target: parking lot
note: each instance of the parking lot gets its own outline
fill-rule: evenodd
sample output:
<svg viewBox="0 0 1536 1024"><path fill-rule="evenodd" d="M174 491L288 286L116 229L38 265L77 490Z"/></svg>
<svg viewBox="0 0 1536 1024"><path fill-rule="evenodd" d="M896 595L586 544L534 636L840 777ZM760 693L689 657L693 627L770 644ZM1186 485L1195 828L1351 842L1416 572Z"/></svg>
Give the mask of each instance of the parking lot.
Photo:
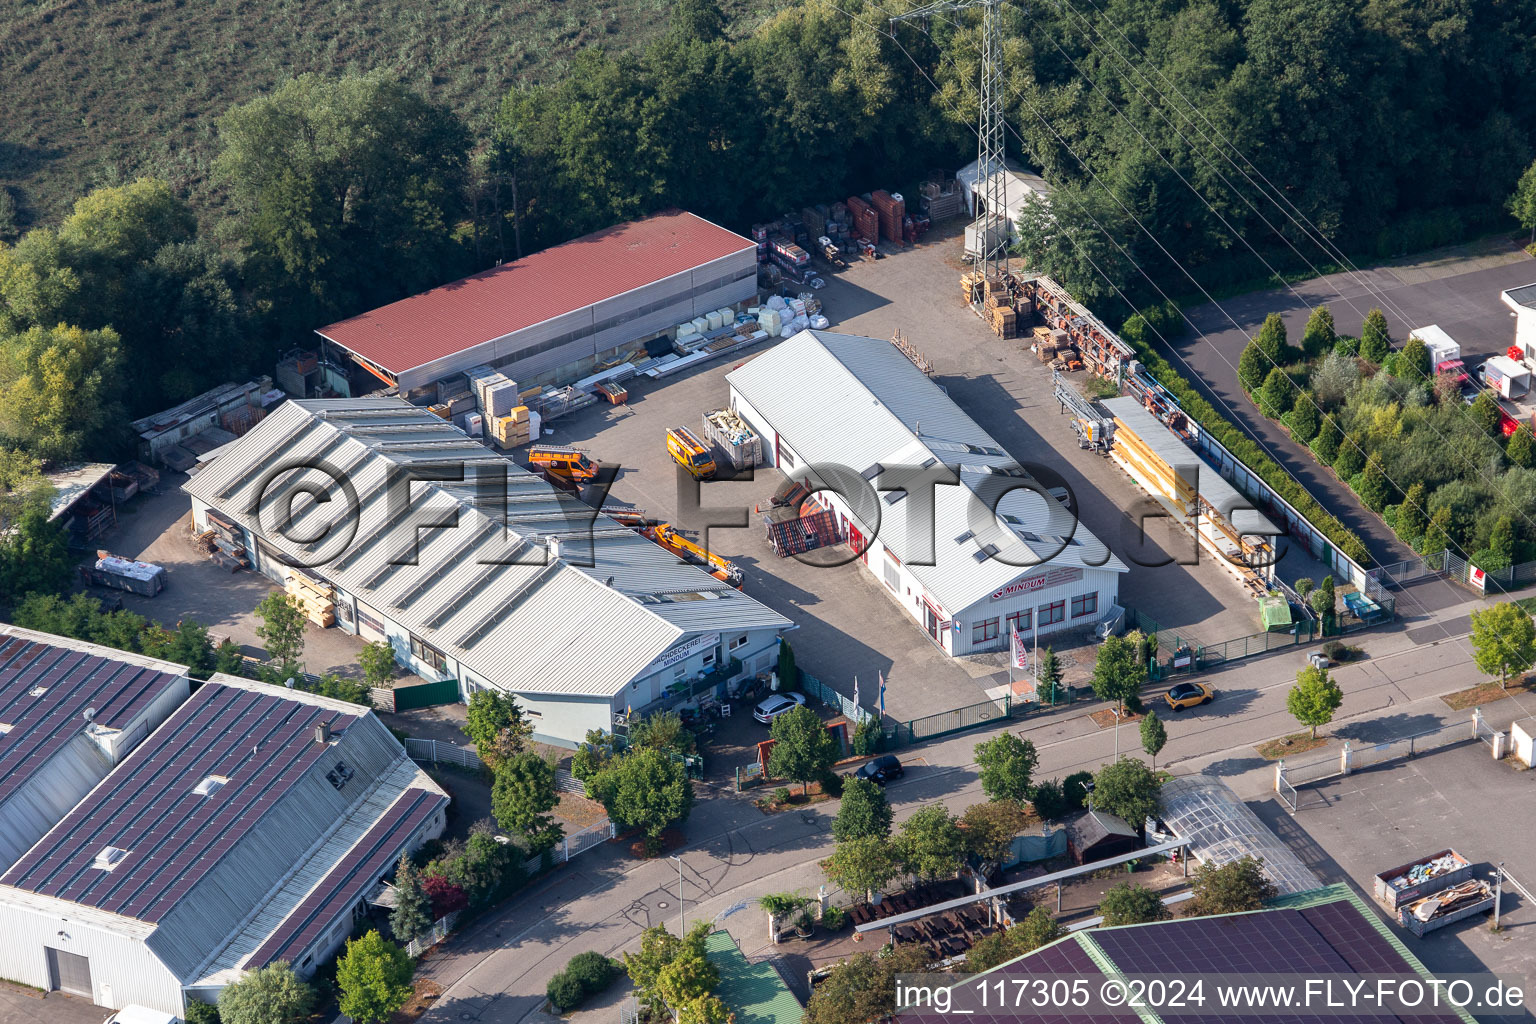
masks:
<svg viewBox="0 0 1536 1024"><path fill-rule="evenodd" d="M1325 883L1348 881L1370 900L1375 874L1452 847L1474 864L1477 876L1488 877L1498 862L1526 887L1536 885L1536 853L1529 841L1530 808L1536 776L1493 761L1485 743L1472 741L1403 762L1395 762L1300 790L1297 813L1291 814L1275 799L1252 806ZM1529 985L1536 982L1536 907L1509 884L1504 885L1502 932L1491 932L1488 918L1478 915L1420 938L1394 925L1404 943L1435 972L1494 972L1527 976Z"/></svg>
<svg viewBox="0 0 1536 1024"><path fill-rule="evenodd" d="M1078 448L1074 432L1052 396L1050 372L1018 340L1001 341L959 303L959 226L916 249L878 261L863 261L832 277L818 294L835 331L889 339L898 327L935 365L935 378L961 406L1021 462L1055 474L1072 490L1082 522L1133 568L1121 581L1121 599L1169 628L1210 643L1256 632L1260 628L1254 601L1221 566L1208 559L1147 569L1134 563L1193 561L1192 542L1181 532L1170 539L1166 520L1148 520L1145 545L1129 509L1152 508L1135 484L1105 457ZM702 413L727 404L726 373L764 349L759 347L672 379L631 381L628 405L593 407L554 422L546 441L586 447L597 460L622 467L608 504L631 505L695 531L714 521L708 532L708 547L744 568L747 592L789 616L800 626L790 636L803 668L849 695L857 675L865 706L874 704L877 672L887 679L886 712L900 720L983 700L986 690L1008 682L1003 655L951 660L935 647L870 574L852 565L825 569L773 556L753 507L767 499L782 479L771 469L752 479L706 483L700 490L701 513L681 515L676 471L665 450L664 433L670 426L698 427ZM1091 650L1083 650L1068 677L1083 678L1091 667Z"/></svg>

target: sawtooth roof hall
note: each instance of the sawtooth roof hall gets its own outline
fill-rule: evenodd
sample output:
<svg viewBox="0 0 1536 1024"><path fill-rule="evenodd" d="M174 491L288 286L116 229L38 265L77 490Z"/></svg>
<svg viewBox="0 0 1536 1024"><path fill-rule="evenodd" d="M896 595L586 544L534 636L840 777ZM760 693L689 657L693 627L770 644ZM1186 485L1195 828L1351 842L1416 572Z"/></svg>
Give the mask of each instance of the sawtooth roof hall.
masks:
<svg viewBox="0 0 1536 1024"><path fill-rule="evenodd" d="M282 958L307 975L335 950L352 929L355 910L401 855L442 832L447 798L370 711L357 705L217 674L188 699L184 668L6 626L0 645L0 721L20 723L0 737L0 757L11 780L21 774L38 791L69 783L80 762L113 763L107 746L92 758L76 746L84 730L90 743L136 742L0 876L0 976L117 1008L134 1003L183 1017L188 995L210 1002L243 972ZM0 825L35 821L14 797L0 805ZM77 712L83 700L96 707L94 731Z"/></svg>
<svg viewBox="0 0 1536 1024"><path fill-rule="evenodd" d="M898 488L842 495L823 489L815 497L831 509L844 536L863 551L863 563L938 646L952 656L1006 648L1012 627L1025 639L1095 623L1118 601L1119 576L1129 568L1054 499L1028 485L1039 486L1022 466L889 341L806 329L727 374L731 406L761 435L765 460L794 480L806 479L805 466L815 463L842 465L878 487L891 488L891 469L946 464L957 470L960 484L935 486L931 565L919 525L907 522L908 496ZM995 502L997 516L984 510Z"/></svg>
<svg viewBox="0 0 1536 1024"><path fill-rule="evenodd" d="M645 710L680 682L703 679L738 660L740 675L764 671L776 657L778 637L790 620L510 462L435 415L396 398L288 401L185 484L199 528L206 528L210 507L242 529L254 567L282 581L292 560L315 566L307 573L334 587L338 628L393 645L398 660L427 680L456 679L462 697L487 686L516 695L542 740L574 746L592 729L612 730L614 713ZM393 472L413 466L462 472L462 482L416 482L408 502L388 493ZM339 491L338 478L356 495L355 524L311 545L290 540L315 535L349 499ZM333 488L330 503L299 502L291 528L277 532L278 516L308 483ZM287 469L296 465L329 467L325 473Z"/></svg>

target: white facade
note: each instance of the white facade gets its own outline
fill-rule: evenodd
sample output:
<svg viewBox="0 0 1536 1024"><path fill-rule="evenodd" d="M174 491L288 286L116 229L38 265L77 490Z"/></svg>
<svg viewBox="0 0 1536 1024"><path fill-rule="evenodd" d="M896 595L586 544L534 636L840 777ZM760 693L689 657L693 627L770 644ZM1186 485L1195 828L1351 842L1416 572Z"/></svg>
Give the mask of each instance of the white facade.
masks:
<svg viewBox="0 0 1536 1024"><path fill-rule="evenodd" d="M1123 563L1081 526L938 388L887 342L807 330L728 375L731 405L761 436L764 462L816 490L815 501L832 512L843 538L862 552L860 561L937 646L954 656L1006 649L1013 628L1027 644L1061 631L1092 625L1116 603ZM884 479L900 467L925 467L941 462L953 466L955 482L932 488L932 551L923 542L924 524L906 519L918 502ZM876 490L844 495L811 466L836 464L870 482Z"/></svg>
<svg viewBox="0 0 1536 1024"><path fill-rule="evenodd" d="M1515 318L1515 337L1514 344L1522 351L1524 360L1529 364L1536 367L1536 283L1501 292L1501 298L1505 305L1513 310Z"/></svg>

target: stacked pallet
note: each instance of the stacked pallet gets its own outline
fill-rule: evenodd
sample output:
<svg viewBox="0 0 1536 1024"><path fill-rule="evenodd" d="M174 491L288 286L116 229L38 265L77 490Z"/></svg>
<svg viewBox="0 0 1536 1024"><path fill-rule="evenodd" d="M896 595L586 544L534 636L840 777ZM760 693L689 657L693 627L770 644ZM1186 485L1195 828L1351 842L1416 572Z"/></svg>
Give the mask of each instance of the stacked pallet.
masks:
<svg viewBox="0 0 1536 1024"><path fill-rule="evenodd" d="M898 243L906 240L904 226L906 211L904 199L898 194L894 195L884 190L876 190L870 194L870 204L878 214L880 234L884 238Z"/></svg>
<svg viewBox="0 0 1536 1024"><path fill-rule="evenodd" d="M328 628L336 624L334 588L290 569L285 580L285 591L294 604L301 610L310 621L322 628Z"/></svg>
<svg viewBox="0 0 1536 1024"><path fill-rule="evenodd" d="M852 218L853 228L852 233L854 237L863 239L877 246L881 238L880 216L873 207L857 196L850 196L845 203Z"/></svg>
<svg viewBox="0 0 1536 1024"><path fill-rule="evenodd" d="M803 516L776 521L765 520L768 539L776 554L781 558L803 553L837 543L839 538L835 519L830 511L818 511Z"/></svg>
<svg viewBox="0 0 1536 1024"><path fill-rule="evenodd" d="M498 447L504 450L524 446L532 440L532 422L529 406L520 405L511 409L510 414L491 419L492 439Z"/></svg>
<svg viewBox="0 0 1536 1024"><path fill-rule="evenodd" d="M991 296L986 310L989 326L998 337L1004 339L1011 339L1016 337L1018 332L1018 317L1016 312L1004 302L995 305L991 304L999 300L1000 296Z"/></svg>

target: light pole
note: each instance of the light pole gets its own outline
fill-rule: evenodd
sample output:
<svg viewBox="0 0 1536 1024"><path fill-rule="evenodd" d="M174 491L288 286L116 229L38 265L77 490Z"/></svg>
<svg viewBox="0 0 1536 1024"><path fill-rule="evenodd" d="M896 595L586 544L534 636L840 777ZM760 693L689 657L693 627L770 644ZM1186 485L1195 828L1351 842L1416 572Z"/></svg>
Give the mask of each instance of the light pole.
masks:
<svg viewBox="0 0 1536 1024"><path fill-rule="evenodd" d="M679 872L679 896L680 928L679 937L682 938L686 931L686 918L683 897L683 885L684 879L683 866L683 862L679 856L673 855L668 858L678 862Z"/></svg>

